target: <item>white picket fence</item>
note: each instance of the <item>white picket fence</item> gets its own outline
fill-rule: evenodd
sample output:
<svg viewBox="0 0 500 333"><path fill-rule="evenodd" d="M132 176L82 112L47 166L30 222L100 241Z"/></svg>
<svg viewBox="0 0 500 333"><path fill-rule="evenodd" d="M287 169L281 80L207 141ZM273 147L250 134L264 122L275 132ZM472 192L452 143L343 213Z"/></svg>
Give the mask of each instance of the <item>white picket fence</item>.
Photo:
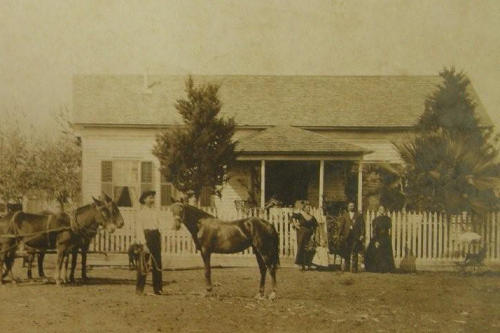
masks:
<svg viewBox="0 0 500 333"><path fill-rule="evenodd" d="M392 243L395 260L397 264L405 255L406 248L417 258L417 265L436 264L452 264L463 259L468 251L477 251L482 244L486 244L487 248L486 263L500 263L500 220L497 212L489 214L481 221L466 214L448 217L443 214L417 213L406 212L396 212L390 214L392 222ZM252 216L259 216L271 222L276 228L280 236L280 257L285 258L294 258L296 253L296 234L290 222L293 209L283 209L278 208L265 211L258 209L249 210L244 213L240 211L218 217L224 220L232 220ZM130 209L120 209L125 221L125 226L111 234L100 232L91 244L91 251L97 252L126 253L128 248L134 241L135 228L134 211ZM173 230L173 219L171 213L167 210L161 210L165 224L161 231L163 252L170 256L181 256L194 255L196 250L190 234L183 226L179 231ZM460 241L460 235L467 230L476 232L482 236L483 242L479 244L468 244ZM377 215L373 212L367 212L365 217L366 229L366 245L368 245L371 233L371 222ZM326 231L325 218L318 209L312 212L317 219L322 229ZM253 256L251 248L232 256ZM211 208L203 209L217 217L217 212Z"/></svg>
<svg viewBox="0 0 500 333"><path fill-rule="evenodd" d="M272 209L268 211L257 209L253 209L245 212L239 211L229 214L219 216L221 219L229 221L250 216L259 216L272 223L280 235L280 256L284 258L289 257L295 257L296 249L296 234L290 223L292 209ZM134 242L135 236L135 227L134 210L128 209L120 209L122 215L125 221L125 226L121 229L117 229L112 235L101 230L91 244L90 250L96 252L106 252L125 253L130 245ZM195 246L191 236L185 227L181 227L179 231L173 230L173 218L171 214L168 210L161 210L162 220L166 222L161 230L162 238L162 248L164 253L175 256L192 255L196 253ZM253 256L253 250L250 248L240 253L232 254L236 256ZM204 208L204 210L217 217L217 212L212 208ZM317 219L323 218L316 210Z"/></svg>
<svg viewBox="0 0 500 333"><path fill-rule="evenodd" d="M467 252L476 252L485 245L487 250L485 262L489 263L500 262L500 223L498 212L492 212L483 217L473 216L467 214L448 216L446 214L432 213L394 212L389 215L392 221L392 245L396 264L405 256L406 249L417 258L417 264L451 264L463 260ZM467 231L473 231L482 237L481 241L475 242L466 242L461 240L460 236ZM376 214L368 211L366 218L366 238L368 243L371 233L371 224L367 221L372 221Z"/></svg>

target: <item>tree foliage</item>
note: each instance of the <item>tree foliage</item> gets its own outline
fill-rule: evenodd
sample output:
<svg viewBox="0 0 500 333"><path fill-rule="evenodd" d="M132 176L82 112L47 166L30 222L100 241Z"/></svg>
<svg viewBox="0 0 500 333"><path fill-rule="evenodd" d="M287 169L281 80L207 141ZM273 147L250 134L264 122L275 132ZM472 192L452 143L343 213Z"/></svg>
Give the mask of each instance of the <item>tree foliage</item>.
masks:
<svg viewBox="0 0 500 333"><path fill-rule="evenodd" d="M177 100L176 107L182 118L184 126L168 130L157 136L155 145L152 152L160 160L160 171L179 190L198 199L203 188L208 188L214 193L220 195L220 186L227 181L227 169L233 165L236 159L235 143L232 139L235 131L235 123L233 119L224 119L218 116L223 105L218 97L219 85L207 83L196 87L190 76L186 81L186 98Z"/></svg>
<svg viewBox="0 0 500 333"><path fill-rule="evenodd" d="M363 169L363 207L375 211L380 204L390 211L399 211L405 206L406 200L404 193L402 192L401 173L401 168L397 165L386 163L378 163L374 164L366 164ZM374 200L375 205L372 204Z"/></svg>
<svg viewBox="0 0 500 333"><path fill-rule="evenodd" d="M33 187L37 185L33 167L36 160L34 150L30 144L27 137L20 128L19 124L15 122L11 122L0 127L0 199L5 202L13 202L20 203L24 195Z"/></svg>
<svg viewBox="0 0 500 333"><path fill-rule="evenodd" d="M39 179L39 184L38 189L44 192L49 200L57 200L61 206L71 201L75 203L79 201L81 192L81 158L82 154L80 142L73 131L69 122L67 114L61 113L58 118L59 134L55 139L48 142L44 145L39 145L36 150L37 156L37 172Z"/></svg>
<svg viewBox="0 0 500 333"><path fill-rule="evenodd" d="M41 194L45 199L56 200L62 205L69 201L78 202L81 189L81 147L69 124L67 112L61 112L58 117L58 128L54 137L42 137L36 130L33 124L29 128L24 128L15 121L6 122L0 128L0 199L6 202L10 201L21 202L23 197L29 194Z"/></svg>
<svg viewBox="0 0 500 333"><path fill-rule="evenodd" d="M402 158L405 163L404 176L406 180L405 191L409 208L456 213L467 211L481 213L498 207L498 200L493 192L499 184L500 168L496 160L497 154L496 141L492 139L492 129L481 127L475 112L476 105L469 94L469 81L463 73L457 72L452 68L439 73L444 81L426 101L424 113L419 121L414 139L398 146Z"/></svg>

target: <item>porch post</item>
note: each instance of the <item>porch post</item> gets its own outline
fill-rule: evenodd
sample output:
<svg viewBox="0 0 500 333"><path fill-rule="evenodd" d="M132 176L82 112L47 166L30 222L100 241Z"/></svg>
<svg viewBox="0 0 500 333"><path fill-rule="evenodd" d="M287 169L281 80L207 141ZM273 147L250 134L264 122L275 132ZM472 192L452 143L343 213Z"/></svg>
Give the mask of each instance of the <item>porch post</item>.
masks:
<svg viewBox="0 0 500 333"><path fill-rule="evenodd" d="M318 206L320 210L321 209L323 208L323 203L324 183L324 160L320 160L319 173L319 202Z"/></svg>
<svg viewBox="0 0 500 333"><path fill-rule="evenodd" d="M360 159L358 166L358 194L357 192L358 209L361 213L363 208L362 205L362 189L363 175L362 170L363 172L363 166Z"/></svg>
<svg viewBox="0 0 500 333"><path fill-rule="evenodd" d="M265 208L265 160L261 160L261 186L260 190L261 194L260 203L261 208Z"/></svg>

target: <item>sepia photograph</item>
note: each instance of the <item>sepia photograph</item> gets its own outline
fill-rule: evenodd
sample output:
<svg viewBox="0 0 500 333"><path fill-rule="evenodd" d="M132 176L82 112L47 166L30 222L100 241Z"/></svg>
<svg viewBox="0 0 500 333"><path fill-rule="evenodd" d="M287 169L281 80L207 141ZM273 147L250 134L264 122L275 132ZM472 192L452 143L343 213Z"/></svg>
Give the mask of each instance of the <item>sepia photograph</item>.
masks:
<svg viewBox="0 0 500 333"><path fill-rule="evenodd" d="M65 1L0 0L0 332L13 332L500 332L500 0L426 0L252 0L153 0Z"/></svg>

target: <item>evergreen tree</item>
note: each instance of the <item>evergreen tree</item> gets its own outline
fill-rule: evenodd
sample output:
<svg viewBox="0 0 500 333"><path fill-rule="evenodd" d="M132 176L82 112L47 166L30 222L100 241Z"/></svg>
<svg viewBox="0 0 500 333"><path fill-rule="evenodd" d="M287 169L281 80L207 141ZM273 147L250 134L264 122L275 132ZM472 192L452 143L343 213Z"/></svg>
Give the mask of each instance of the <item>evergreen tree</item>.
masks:
<svg viewBox="0 0 500 333"><path fill-rule="evenodd" d="M419 121L415 138L409 142L398 147L405 164L404 176L406 180L405 189L408 204L411 208L436 211L445 211L449 213L458 213L465 210L481 213L498 207L498 200L493 191L499 186L500 168L496 162L497 150L491 138L493 132L491 128L481 127L475 113L476 104L469 95L469 81L464 74L451 68L439 73L444 81L426 101L424 113Z"/></svg>
<svg viewBox="0 0 500 333"><path fill-rule="evenodd" d="M227 171L236 161L235 143L232 139L235 131L235 123L233 119L225 119L218 117L222 104L218 97L219 85L213 84L205 84L195 87L193 80L190 76L186 81L186 89L187 98L177 100L176 107L183 119L184 126L168 130L157 136L155 145L152 152L160 160L160 171L176 188L190 196L194 196L198 200L203 188L209 189L212 194L220 195L220 188L227 180Z"/></svg>

